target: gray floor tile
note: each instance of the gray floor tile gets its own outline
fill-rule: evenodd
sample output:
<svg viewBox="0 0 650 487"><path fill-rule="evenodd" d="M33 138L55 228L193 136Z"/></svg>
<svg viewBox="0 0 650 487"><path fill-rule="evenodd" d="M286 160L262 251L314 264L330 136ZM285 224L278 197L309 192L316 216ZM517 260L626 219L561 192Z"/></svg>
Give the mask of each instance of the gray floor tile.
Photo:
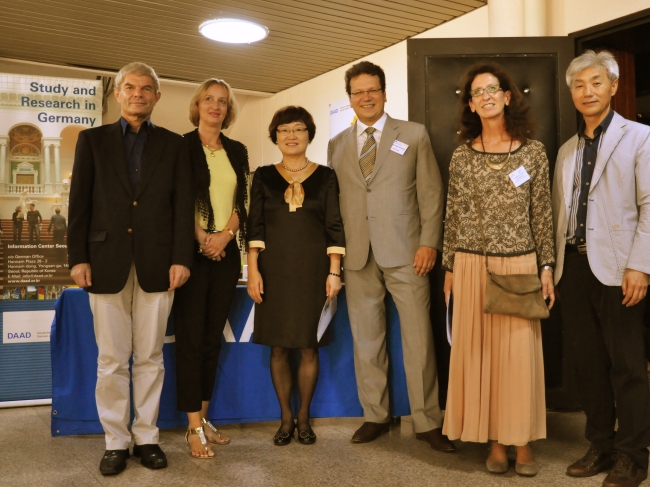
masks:
<svg viewBox="0 0 650 487"><path fill-rule="evenodd" d="M46 407L0 409L0 487L74 486L156 487L175 486L277 486L284 485L317 486L451 486L554 486L588 487L601 485L605 474L587 479L573 479L565 475L566 466L584 453L589 445L583 438L584 418L583 413L549 413L547 417L548 439L535 442L533 447L541 467L540 473L533 479L518 477L514 471L514 451L510 472L500 476L487 474L484 464L488 448L483 444L457 443L458 451L455 455L435 452L426 443L415 440L412 423L409 417L403 418L399 424L392 425L390 433L369 444L357 445L350 443L351 436L363 421L359 418L315 418L313 427L319 438L315 445L305 446L294 441L286 447L275 447L271 441L280 421L239 425L218 426L233 439L228 446L213 446L217 457L212 460L192 459L184 439L184 430L177 429L161 431L161 446L167 454L170 466L165 470L152 471L142 467L136 458L129 459L127 469L117 477L102 477L97 468L104 450L103 435L94 435L51 438L50 433L50 409Z"/></svg>

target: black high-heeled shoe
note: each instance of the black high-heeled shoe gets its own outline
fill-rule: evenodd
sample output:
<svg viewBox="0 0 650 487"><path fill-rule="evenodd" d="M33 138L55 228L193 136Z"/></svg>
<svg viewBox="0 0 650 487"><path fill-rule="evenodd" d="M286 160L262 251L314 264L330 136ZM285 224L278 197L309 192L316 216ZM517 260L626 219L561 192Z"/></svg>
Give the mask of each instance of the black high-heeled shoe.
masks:
<svg viewBox="0 0 650 487"><path fill-rule="evenodd" d="M296 425L293 421L289 432L282 431L282 424L280 427L275 435L274 434L273 441L274 445L279 446L285 446L289 444L294 435Z"/></svg>
<svg viewBox="0 0 650 487"><path fill-rule="evenodd" d="M314 432L310 426L305 430L298 430L298 441L302 444L306 445L310 445L315 443L317 438Z"/></svg>

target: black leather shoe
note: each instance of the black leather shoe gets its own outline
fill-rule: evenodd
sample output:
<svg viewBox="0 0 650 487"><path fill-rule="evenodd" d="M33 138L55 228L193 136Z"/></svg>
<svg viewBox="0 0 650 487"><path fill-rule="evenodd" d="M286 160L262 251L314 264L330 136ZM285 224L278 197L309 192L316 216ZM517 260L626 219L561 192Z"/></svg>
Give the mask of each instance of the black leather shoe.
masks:
<svg viewBox="0 0 650 487"><path fill-rule="evenodd" d="M647 470L639 466L625 453L620 452L615 455L615 463L610 472L603 482L603 487L636 487L647 478Z"/></svg>
<svg viewBox="0 0 650 487"><path fill-rule="evenodd" d="M126 467L126 459L129 458L129 449L123 450L106 450L99 467L101 474L105 476L115 475L121 473Z"/></svg>
<svg viewBox="0 0 650 487"><path fill-rule="evenodd" d="M614 462L611 453L603 452L599 451L596 447L592 445L584 456L584 457L567 467L567 474L574 477L588 477L596 475L601 472L611 468Z"/></svg>
<svg viewBox="0 0 650 487"><path fill-rule="evenodd" d="M302 444L306 445L310 445L315 443L317 438L311 427L307 427L309 428L305 430L298 430L298 441Z"/></svg>
<svg viewBox="0 0 650 487"><path fill-rule="evenodd" d="M292 422L291 429L287 432L282 430L282 424L276 433L273 438L274 445L279 446L284 446L289 445L294 435L295 429L295 423Z"/></svg>
<svg viewBox="0 0 650 487"><path fill-rule="evenodd" d="M435 450L443 452L455 452L456 449L453 443L449 440L447 436L442 434L442 428L436 428L429 431L420 433L416 433L416 439L429 443L431 447Z"/></svg>
<svg viewBox="0 0 650 487"><path fill-rule="evenodd" d="M151 469L161 469L167 467L167 461L166 456L158 444L149 444L139 445L135 444L133 448L133 456L141 458L141 464L145 467Z"/></svg>
<svg viewBox="0 0 650 487"><path fill-rule="evenodd" d="M352 443L367 443L373 441L377 438L382 434L389 432L389 423L364 422L360 428L355 432L351 440Z"/></svg>

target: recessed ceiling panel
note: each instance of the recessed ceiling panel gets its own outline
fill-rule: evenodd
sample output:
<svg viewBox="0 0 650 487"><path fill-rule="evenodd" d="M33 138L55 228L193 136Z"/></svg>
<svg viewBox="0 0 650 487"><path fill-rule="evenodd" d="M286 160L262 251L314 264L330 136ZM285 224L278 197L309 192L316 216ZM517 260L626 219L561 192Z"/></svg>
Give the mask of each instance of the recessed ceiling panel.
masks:
<svg viewBox="0 0 650 487"><path fill-rule="evenodd" d="M140 60L150 64L161 77L196 82L211 76L226 79L234 88L274 93L312 78L359 58L387 47L485 5L486 0L231 0L219 1L197 0L0 0L0 57L71 66L78 66L116 71L129 62ZM244 19L264 25L270 30L267 38L254 44L222 44L207 39L200 34L198 28L205 21L223 17Z"/></svg>

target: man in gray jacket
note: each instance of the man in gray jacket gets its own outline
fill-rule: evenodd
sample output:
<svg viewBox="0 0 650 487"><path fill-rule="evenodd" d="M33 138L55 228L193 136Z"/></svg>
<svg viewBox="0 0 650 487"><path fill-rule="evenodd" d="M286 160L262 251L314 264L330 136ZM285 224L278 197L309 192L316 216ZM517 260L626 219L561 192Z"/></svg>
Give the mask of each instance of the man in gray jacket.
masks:
<svg viewBox="0 0 650 487"><path fill-rule="evenodd" d="M328 163L336 172L340 187L340 206L346 238L347 252L344 262L348 307L354 343L355 368L359 398L364 411L364 424L353 434L352 443L366 443L389 431L390 414L387 382L388 360L386 349L386 313L383 300L388 289L397 307L400 319L404 364L409 400L416 438L427 442L436 450L450 452L456 448L441 431L443 418L438 401L438 381L429 312L430 296L429 273L433 267L442 242L443 191L440 174L425 127L417 123L393 119L384 112L384 104L387 100L385 74L379 66L363 61L352 66L345 74L346 90L358 119L356 123L333 138L328 146Z"/></svg>
<svg viewBox="0 0 650 487"><path fill-rule="evenodd" d="M647 476L650 435L650 393L646 373L643 319L650 266L650 127L626 120L611 109L611 100L618 87L619 68L610 52L587 51L569 65L566 76L574 103L584 120L578 133L561 147L558 155L553 187L553 209L556 234L557 262L555 280L559 287L564 328L570 348L566 355L573 360L576 387L587 419L585 436L592 444L585 456L566 468L569 475L579 477L591 476L603 471L611 471L602 484L606 487L638 486Z"/></svg>
<svg viewBox="0 0 650 487"><path fill-rule="evenodd" d="M56 244L63 244L64 240L64 236L67 230L66 219L60 214L61 212L60 208L55 208L55 215L52 216L48 228L48 233L51 233L52 229L54 230L53 237L53 242Z"/></svg>

